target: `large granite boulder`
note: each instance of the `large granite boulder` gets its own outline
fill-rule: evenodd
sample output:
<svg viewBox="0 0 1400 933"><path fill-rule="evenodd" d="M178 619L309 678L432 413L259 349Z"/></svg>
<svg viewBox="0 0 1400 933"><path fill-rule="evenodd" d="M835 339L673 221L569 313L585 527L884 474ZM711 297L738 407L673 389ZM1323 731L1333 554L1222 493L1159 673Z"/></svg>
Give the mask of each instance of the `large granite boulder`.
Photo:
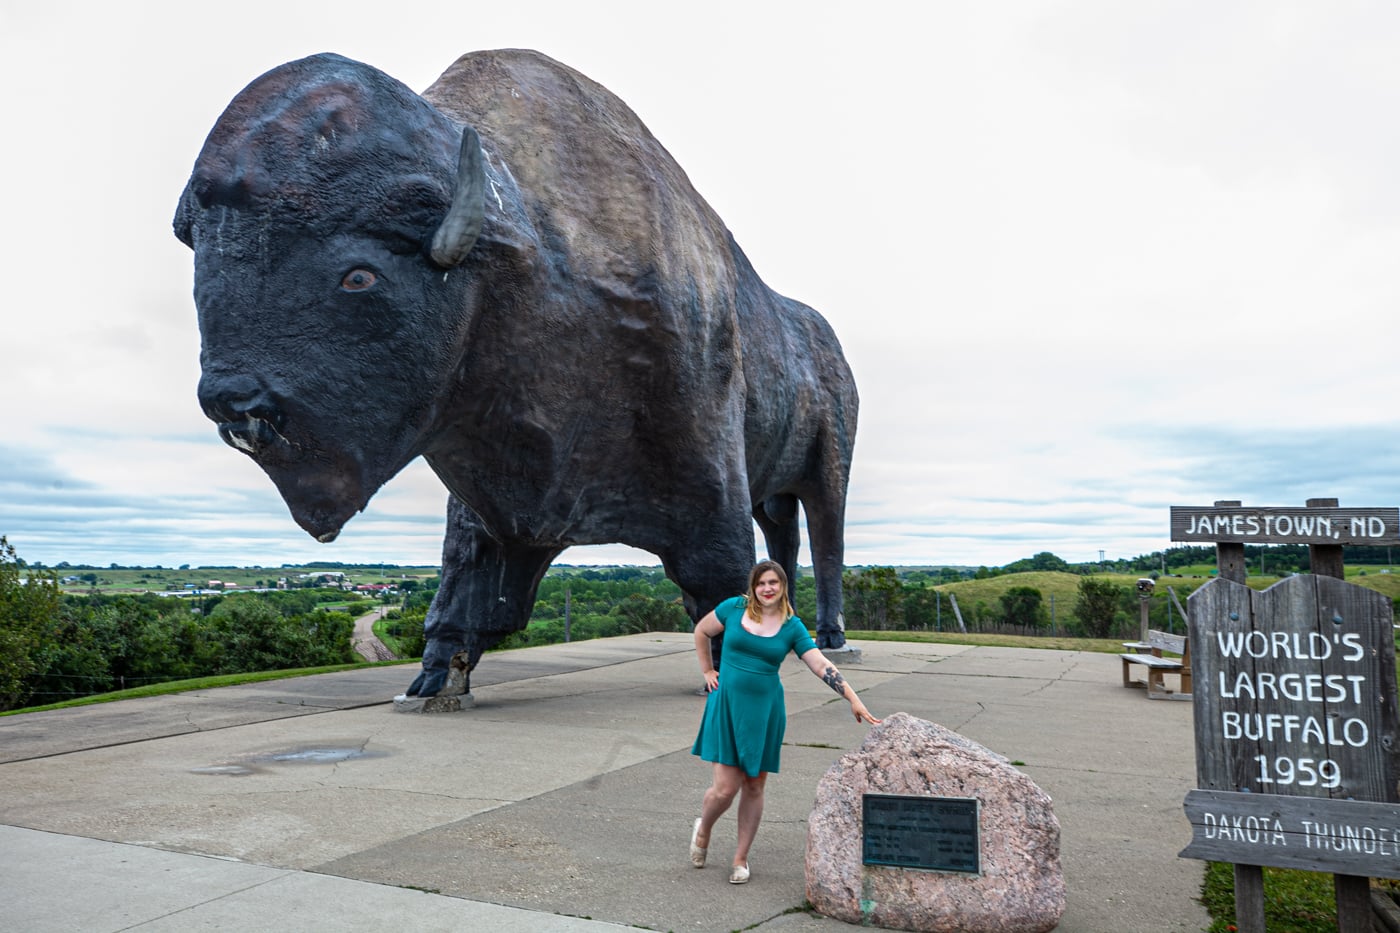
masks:
<svg viewBox="0 0 1400 933"><path fill-rule="evenodd" d="M870 730L860 748L841 757L821 779L809 821L806 856L806 896L819 913L850 923L916 931L1024 933L1053 930L1065 910L1065 889L1059 854L1060 827L1049 796L1001 755L937 724L897 712ZM980 802L980 873L972 874L863 864L862 804L865 793L975 799Z"/></svg>

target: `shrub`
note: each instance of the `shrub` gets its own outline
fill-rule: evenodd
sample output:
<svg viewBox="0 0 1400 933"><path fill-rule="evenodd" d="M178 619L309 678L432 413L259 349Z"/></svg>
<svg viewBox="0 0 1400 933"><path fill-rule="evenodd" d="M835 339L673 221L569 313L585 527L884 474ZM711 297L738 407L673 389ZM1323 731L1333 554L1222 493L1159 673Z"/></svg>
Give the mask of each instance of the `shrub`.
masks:
<svg viewBox="0 0 1400 933"><path fill-rule="evenodd" d="M1125 588L1105 579L1085 577L1078 584L1076 601L1072 611L1088 636L1096 638L1108 638L1114 624L1120 599L1125 592Z"/></svg>

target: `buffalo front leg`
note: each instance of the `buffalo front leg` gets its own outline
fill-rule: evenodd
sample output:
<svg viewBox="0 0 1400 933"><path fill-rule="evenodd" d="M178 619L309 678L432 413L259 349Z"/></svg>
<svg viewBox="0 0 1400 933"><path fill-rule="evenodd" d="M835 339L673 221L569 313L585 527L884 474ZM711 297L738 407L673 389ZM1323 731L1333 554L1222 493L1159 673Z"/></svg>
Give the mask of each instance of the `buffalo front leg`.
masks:
<svg viewBox="0 0 1400 933"><path fill-rule="evenodd" d="M744 594L749 573L754 561L752 525L746 509L731 515L728 523L720 520L694 526L689 536L672 547L658 552L668 577L683 591L686 608L695 623L727 598ZM712 659L717 670L720 666L724 638L720 636L711 640Z"/></svg>
<svg viewBox="0 0 1400 933"><path fill-rule="evenodd" d="M540 580L560 549L503 544L489 536L473 512L454 497L449 497L441 583L425 618L425 646L422 671L407 691L407 696L435 696L443 694L455 656L465 669L465 683L449 688L453 693L470 689L470 676L483 652L528 624Z"/></svg>
<svg viewBox="0 0 1400 933"><path fill-rule="evenodd" d="M814 495L801 499L806 518L810 551L812 555L817 599L816 645L821 650L842 648L846 644L843 611L842 575L844 568L844 483L837 489L822 489Z"/></svg>

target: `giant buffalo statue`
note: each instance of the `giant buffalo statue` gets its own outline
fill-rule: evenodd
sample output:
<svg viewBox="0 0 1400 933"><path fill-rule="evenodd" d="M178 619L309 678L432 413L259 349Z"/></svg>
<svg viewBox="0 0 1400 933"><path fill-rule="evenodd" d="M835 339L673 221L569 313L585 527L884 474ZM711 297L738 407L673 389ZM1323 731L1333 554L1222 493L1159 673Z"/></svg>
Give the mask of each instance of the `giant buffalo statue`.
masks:
<svg viewBox="0 0 1400 933"><path fill-rule="evenodd" d="M792 580L799 546L798 502L806 516L816 579L818 645L844 645L841 586L845 497L859 402L851 375L831 328L812 308L772 292L674 160L621 99L582 75L534 51L488 51L460 57L422 96L375 68L335 55L317 55L274 68L236 95L208 136L175 212L174 232L194 253L194 293L202 339L199 403L227 443L251 456L275 483L297 523L318 540L330 542L381 486L417 456L423 455L450 491L442 583L428 614L423 671L408 693L437 695L455 656L469 673L486 649L527 624L542 574L567 546L619 542L657 554L695 619L744 586L754 556L753 519Z"/></svg>

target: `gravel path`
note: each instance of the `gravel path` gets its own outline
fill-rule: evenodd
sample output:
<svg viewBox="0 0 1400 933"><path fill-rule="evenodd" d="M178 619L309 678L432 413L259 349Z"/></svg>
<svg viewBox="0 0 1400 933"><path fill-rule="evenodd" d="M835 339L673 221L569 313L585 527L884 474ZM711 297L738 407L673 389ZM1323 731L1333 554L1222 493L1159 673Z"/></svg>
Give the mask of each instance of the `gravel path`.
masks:
<svg viewBox="0 0 1400 933"><path fill-rule="evenodd" d="M377 609L356 619L352 640L352 646L356 652L369 661L397 660L396 656L373 633L373 623L381 617L382 609Z"/></svg>

